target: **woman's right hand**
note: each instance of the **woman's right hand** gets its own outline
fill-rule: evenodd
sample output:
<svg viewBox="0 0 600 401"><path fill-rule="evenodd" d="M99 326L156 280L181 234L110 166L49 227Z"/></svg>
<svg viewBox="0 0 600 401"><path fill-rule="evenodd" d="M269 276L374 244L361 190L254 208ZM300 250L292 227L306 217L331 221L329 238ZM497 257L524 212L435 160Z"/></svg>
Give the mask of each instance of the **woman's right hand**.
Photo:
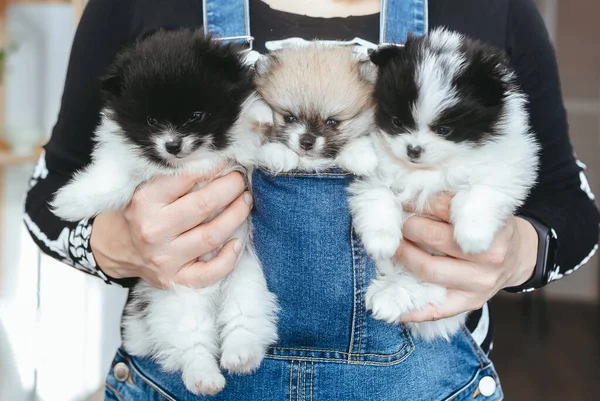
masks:
<svg viewBox="0 0 600 401"><path fill-rule="evenodd" d="M114 278L140 277L156 288L167 288L171 282L198 288L210 285L232 272L243 244L238 240L229 240L215 258L207 262L198 261L198 258L221 246L247 218L252 206L252 197L245 187L245 182L241 174L234 172L215 180L202 189L188 193L196 183L208 178L195 175L159 177L139 187L125 211L101 214L94 219L90 243L95 260L103 272ZM209 223L204 221L221 208L227 208Z"/></svg>

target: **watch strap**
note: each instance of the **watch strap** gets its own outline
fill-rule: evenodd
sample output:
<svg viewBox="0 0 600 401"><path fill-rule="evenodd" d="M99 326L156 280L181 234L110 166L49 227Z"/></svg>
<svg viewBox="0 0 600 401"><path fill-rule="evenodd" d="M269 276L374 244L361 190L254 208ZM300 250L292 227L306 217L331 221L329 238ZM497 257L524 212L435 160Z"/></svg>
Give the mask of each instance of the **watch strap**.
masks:
<svg viewBox="0 0 600 401"><path fill-rule="evenodd" d="M538 240L537 259L534 271L531 277L524 283L518 286L510 287L504 289L505 291L513 293L524 292L528 292L544 286L548 284L550 271L554 267L557 247L557 239L556 235L552 229L540 221L536 218L526 215L520 215L520 217L528 221L534 228L538 235Z"/></svg>

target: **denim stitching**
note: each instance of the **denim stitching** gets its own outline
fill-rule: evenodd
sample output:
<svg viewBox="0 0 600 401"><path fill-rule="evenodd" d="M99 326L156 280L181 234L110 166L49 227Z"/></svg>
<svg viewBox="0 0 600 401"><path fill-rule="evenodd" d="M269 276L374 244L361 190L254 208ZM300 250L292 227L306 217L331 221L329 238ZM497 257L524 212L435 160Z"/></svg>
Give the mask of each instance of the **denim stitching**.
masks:
<svg viewBox="0 0 600 401"><path fill-rule="evenodd" d="M109 383L105 383L106 387L108 387L113 393L120 401L125 401L124 399L118 390L110 384Z"/></svg>
<svg viewBox="0 0 600 401"><path fill-rule="evenodd" d="M313 401L313 387L314 369L314 363L315 362L311 361L311 365L310 380L310 401Z"/></svg>
<svg viewBox="0 0 600 401"><path fill-rule="evenodd" d="M424 14L423 21L424 26L423 29L425 35L428 32L429 28L429 19L428 4L428 0L424 0L423 3L423 12Z"/></svg>
<svg viewBox="0 0 600 401"><path fill-rule="evenodd" d="M303 376L303 395L302 399L306 401L306 377L307 361L304 361Z"/></svg>
<svg viewBox="0 0 600 401"><path fill-rule="evenodd" d="M393 357L401 353L407 347L408 343L404 330L402 330L403 336L405 343L401 349L395 353L391 354L360 353L351 353L342 351L332 350L325 350L309 348L282 347L278 346L271 346L268 348L274 350L291 351L318 352L321 353L332 353L358 357L369 356L385 358ZM278 356L283 357L284 355L269 354L268 352L267 356ZM328 359L337 360L342 358L323 358ZM289 358L291 356L285 356Z"/></svg>
<svg viewBox="0 0 600 401"><path fill-rule="evenodd" d="M269 173L276 176L287 176L310 177L320 177L318 176L327 177L344 177L352 175L351 173L335 173L317 172L313 173L307 172L281 172L277 173L266 170Z"/></svg>
<svg viewBox="0 0 600 401"><path fill-rule="evenodd" d="M451 401L455 400L460 396L466 392L476 381L482 375L484 371L490 369L492 365L491 363L477 370L474 375L463 387L459 389L454 393L449 396L449 397L444 399L443 401ZM498 400L493 400L496 401Z"/></svg>
<svg viewBox="0 0 600 401"><path fill-rule="evenodd" d="M289 396L289 401L292 401L292 385L293 369L294 361L293 359L290 363L290 375L289 390L290 398Z"/></svg>
<svg viewBox="0 0 600 401"><path fill-rule="evenodd" d="M481 358L480 354L475 346L474 341L468 332L464 325L460 328L465 336L468 343L478 360L481 368L485 365L484 364Z"/></svg>
<svg viewBox="0 0 600 401"><path fill-rule="evenodd" d="M363 283L363 266L362 249L359 243L359 286L360 284L359 301L360 324L359 331L359 340L358 351L360 354L362 343L362 331L364 323L363 321L365 312L365 303L363 297L364 292ZM356 233L353 234L356 235Z"/></svg>
<svg viewBox="0 0 600 401"><path fill-rule="evenodd" d="M388 366L397 364L404 361L412 353L407 353L400 358L390 361L383 362L375 361L352 360L348 359L336 358L330 358L308 357L294 355L294 358L299 361L317 361L335 363L345 363L359 365L369 365ZM285 360L290 358L290 356L269 354L265 356L270 359L276 359ZM360 357L362 355L354 354L354 356Z"/></svg>
<svg viewBox="0 0 600 401"><path fill-rule="evenodd" d="M383 3L382 12L380 20L380 30L379 34L380 38L379 37L380 42L384 43L386 42L387 30L387 17L386 19L387 13L387 1L384 0Z"/></svg>
<svg viewBox="0 0 600 401"><path fill-rule="evenodd" d="M408 329L402 323L400 326L401 333L405 342L408 344L409 342L414 348L414 344L412 342L412 338L409 333Z"/></svg>
<svg viewBox="0 0 600 401"><path fill-rule="evenodd" d="M352 233L352 228L350 231L350 242L352 253L353 282L353 293L356 294L357 288L356 265L355 267L356 253L355 246ZM354 339L356 323L356 312L357 308L356 301L356 297L353 297L352 323L352 328L350 341L349 348L348 358L350 358L351 353L353 352L354 344Z"/></svg>
<svg viewBox="0 0 600 401"><path fill-rule="evenodd" d="M298 364L297 376L296 389L296 401L299 401L300 387L301 369L301 361L299 361Z"/></svg>
<svg viewBox="0 0 600 401"><path fill-rule="evenodd" d="M290 176L310 177L319 176L326 176L339 177L352 176L353 174L349 172L340 172L338 173L322 171L322 172L297 171L279 172L275 172L269 169L264 167L260 167L260 171L261 170L272 175L279 176L279 175Z"/></svg>

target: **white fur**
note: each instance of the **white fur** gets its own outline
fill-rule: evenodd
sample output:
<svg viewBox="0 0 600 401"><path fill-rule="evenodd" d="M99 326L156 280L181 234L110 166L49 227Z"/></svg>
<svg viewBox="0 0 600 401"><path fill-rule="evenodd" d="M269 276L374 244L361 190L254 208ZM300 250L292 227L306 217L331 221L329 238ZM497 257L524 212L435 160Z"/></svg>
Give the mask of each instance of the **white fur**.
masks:
<svg viewBox="0 0 600 401"><path fill-rule="evenodd" d="M465 254L486 252L506 220L525 199L536 178L538 146L529 130L525 96L518 92L507 93L505 112L497 123L497 129L503 133L494 140L479 147L451 142L431 132L429 127L439 112L456 101L457 94L444 72L452 74L463 67L465 60L458 54L447 54L437 57L433 51L418 68L417 79L421 95L412 111L417 125L416 129L407 134L392 137L382 132L374 134L374 141L380 160L377 174L351 184L350 204L356 230L362 238L366 249L377 262L378 276L367 290L367 305L376 318L396 323L409 311L422 309L426 304L441 305L446 301L446 289L420 281L405 266L394 266L391 261L402 239L402 223L410 216L402 209L402 203L413 202L418 212L425 210L430 200L441 191L455 194L451 204L451 220L454 226L455 239ZM433 322L409 324L413 334L428 339L440 337L449 338L464 324L467 313ZM432 35L432 46L447 46L458 48L457 35L440 32ZM407 145L420 146L425 149L418 164L412 164L406 153Z"/></svg>
<svg viewBox="0 0 600 401"><path fill-rule="evenodd" d="M267 347L277 340L275 296L268 291L260 264L249 241L250 230L248 221L231 237L242 239L246 244L235 269L227 278L209 287L198 289L173 284L170 289L156 289L141 280L133 289L133 301L127 306L123 320L123 344L127 351L136 356L152 356L166 371L180 371L187 389L196 394L217 394L226 384L220 368L239 373L251 372L260 365ZM66 220L75 221L109 211L120 211L126 207L138 185L159 175L209 172L220 163L228 162L232 165L227 171L238 169L237 163L251 168L262 140L259 128L272 125L272 111L253 94L243 105L241 114L231 131L232 145L222 152L211 150L210 143L181 159L171 159L172 168L161 167L146 160L134 146L125 141L121 129L111 118L111 110L104 110L102 121L96 133L96 141L91 164L58 192L52 204L55 214ZM162 149L168 137L168 130L155 144ZM215 256L218 250L202 258L205 262ZM209 182L201 182L194 189L204 187ZM183 151L189 145L184 142Z"/></svg>
<svg viewBox="0 0 600 401"><path fill-rule="evenodd" d="M288 172L296 169L309 171L313 170L317 171L336 166L360 176L374 174L376 170L378 162L378 158L372 143L372 139L369 135L361 137L347 140L349 141L343 148L336 159L318 158L314 158L298 154L282 143L276 142L268 142L263 145L259 152L259 164L265 167L275 173Z"/></svg>

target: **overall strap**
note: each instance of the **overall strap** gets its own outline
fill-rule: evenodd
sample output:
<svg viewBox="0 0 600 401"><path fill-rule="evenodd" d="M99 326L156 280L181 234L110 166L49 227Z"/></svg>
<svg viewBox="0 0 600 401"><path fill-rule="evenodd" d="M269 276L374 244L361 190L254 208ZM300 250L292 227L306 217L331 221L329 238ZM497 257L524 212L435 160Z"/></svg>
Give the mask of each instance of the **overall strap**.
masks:
<svg viewBox="0 0 600 401"><path fill-rule="evenodd" d="M232 41L243 43L247 43L250 51L252 48L253 38L250 33L250 23L249 0L203 0L203 25L205 33L212 33L217 40Z"/></svg>
<svg viewBox="0 0 600 401"><path fill-rule="evenodd" d="M420 36L424 34L428 31L428 0L381 0L380 25L380 44L403 44L406 40L409 32L416 36Z"/></svg>

